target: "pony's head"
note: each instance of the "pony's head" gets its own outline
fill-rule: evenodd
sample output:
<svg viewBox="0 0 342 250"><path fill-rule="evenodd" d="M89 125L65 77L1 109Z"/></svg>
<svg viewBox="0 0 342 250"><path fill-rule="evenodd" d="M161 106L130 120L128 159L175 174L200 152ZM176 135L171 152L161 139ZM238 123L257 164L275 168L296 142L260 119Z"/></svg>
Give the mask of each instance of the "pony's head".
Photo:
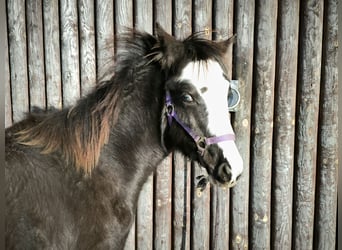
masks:
<svg viewBox="0 0 342 250"><path fill-rule="evenodd" d="M161 129L162 143L167 150L177 149L193 160L198 161L207 171L213 182L231 187L235 184L243 169L243 162L235 143L235 138L230 119L227 100L230 83L223 62L224 56L234 37L220 43L200 38L199 34L192 35L183 41L177 40L158 27L156 31L157 41L149 55L151 62L159 63L164 74L165 80L165 88L164 92L165 98L161 122Z"/></svg>

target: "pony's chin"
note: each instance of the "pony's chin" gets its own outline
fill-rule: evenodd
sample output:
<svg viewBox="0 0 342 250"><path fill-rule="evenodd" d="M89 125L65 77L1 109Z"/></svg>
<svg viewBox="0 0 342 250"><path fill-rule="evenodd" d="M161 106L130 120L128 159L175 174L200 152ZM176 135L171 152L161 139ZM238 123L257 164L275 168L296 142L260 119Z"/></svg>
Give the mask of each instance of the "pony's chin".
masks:
<svg viewBox="0 0 342 250"><path fill-rule="evenodd" d="M217 186L221 188L234 188L232 187L236 186L237 182L236 180L232 180L227 182L223 182L218 180L210 175L209 176L209 182L212 184Z"/></svg>

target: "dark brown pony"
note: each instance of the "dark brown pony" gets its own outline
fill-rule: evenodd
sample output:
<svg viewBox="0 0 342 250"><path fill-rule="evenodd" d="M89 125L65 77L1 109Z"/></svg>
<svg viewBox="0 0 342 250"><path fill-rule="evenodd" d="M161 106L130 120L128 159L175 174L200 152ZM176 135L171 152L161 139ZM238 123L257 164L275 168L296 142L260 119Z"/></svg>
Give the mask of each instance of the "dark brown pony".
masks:
<svg viewBox="0 0 342 250"><path fill-rule="evenodd" d="M185 129L176 122L167 124L168 108L165 104L165 92L170 93L173 101L172 105L180 120L194 131L203 136L212 136L207 128L208 121L205 103L190 82L180 83L178 77L189 62L214 60L222 65L222 57L231 40L216 43L203 39L198 35L193 35L182 41L176 40L158 27L155 36L135 31L122 37L122 46L116 58L116 69L110 80L99 83L92 93L77 102L74 106L59 110L33 112L24 120L14 125L6 130L6 233L6 249L122 249L134 218L138 196L142 186L161 161L175 148L192 159L198 161L206 168L213 181L223 184L231 182L232 176L229 165L220 148L216 143L207 146L201 154L198 153L198 146Z"/></svg>

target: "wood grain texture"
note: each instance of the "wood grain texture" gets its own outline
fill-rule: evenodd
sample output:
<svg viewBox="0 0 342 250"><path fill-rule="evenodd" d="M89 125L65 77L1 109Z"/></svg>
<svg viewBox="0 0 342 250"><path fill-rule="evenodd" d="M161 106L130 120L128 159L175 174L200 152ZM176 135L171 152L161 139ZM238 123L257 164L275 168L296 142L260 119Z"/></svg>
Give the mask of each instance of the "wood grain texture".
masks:
<svg viewBox="0 0 342 250"><path fill-rule="evenodd" d="M175 152L173 155L173 203L172 224L173 228L172 233L172 249L190 249L190 235L191 205L191 162L184 157L181 153Z"/></svg>
<svg viewBox="0 0 342 250"><path fill-rule="evenodd" d="M233 36L233 32L234 24L233 26L234 8L234 0L217 0L213 2L213 28L212 26L213 32L213 40L217 40L220 41L225 40ZM230 46L227 51L225 61L225 65L227 69L227 75L228 79L232 79L232 56L233 46Z"/></svg>
<svg viewBox="0 0 342 250"><path fill-rule="evenodd" d="M171 207L172 199L172 167L172 159L169 155L157 168L155 176L155 182L154 191L155 195L154 218L154 249L171 249L172 239L171 217L172 215Z"/></svg>
<svg viewBox="0 0 342 250"><path fill-rule="evenodd" d="M45 76L44 61L43 29L42 22L42 0L32 0L26 2L26 20L27 42L28 64L28 78L29 82L30 104L31 109L34 107L40 107L45 108L46 106Z"/></svg>
<svg viewBox="0 0 342 250"><path fill-rule="evenodd" d="M151 175L146 182L143 187L140 193L137 207L136 226L136 249L142 250L149 249L153 249L153 213L154 215L153 207L154 201L153 197L154 181L154 177L155 176ZM153 5L152 0L145 0L141 1L136 1L133 6L135 15L134 23L135 27L139 30L149 32L151 35L153 32Z"/></svg>
<svg viewBox="0 0 342 250"><path fill-rule="evenodd" d="M275 95L274 128L273 162L272 185L272 241L271 246L275 249L291 249L292 237L292 217L293 183L294 143L296 111L297 64L298 51L299 21L299 11L300 1L287 0L279 2L278 20L277 55L277 65Z"/></svg>
<svg viewBox="0 0 342 250"><path fill-rule="evenodd" d="M337 154L337 89L337 0L282 1L212 0L141 0L118 1L66 0L57 1L41 0L7 0L7 58L5 64L5 128L22 119L33 105L62 108L63 103L69 105L88 92L98 79L106 78L113 72L116 35L130 26L152 34L156 20L168 32L182 39L194 32L203 31L206 38L217 40L228 38L233 32L237 34L237 42L227 55L228 76L238 80L241 99L237 112L232 115L237 145L244 161L244 171L236 186L228 191L220 188L209 187L201 194L196 191L197 176L206 172L198 164L189 162L179 153L172 154L159 166L156 175L149 177L140 194L136 218L125 249L272 249L335 249L337 242L336 234L337 186L338 167Z"/></svg>
<svg viewBox="0 0 342 250"><path fill-rule="evenodd" d="M125 246L123 246L123 250L128 250L135 249L135 241L136 229L135 231L136 226L136 222L135 219L132 225L131 229L128 234L125 244Z"/></svg>
<svg viewBox="0 0 342 250"><path fill-rule="evenodd" d="M8 33L9 53L10 77L11 84L12 104L12 112L13 122L17 122L24 118L25 113L29 111L29 92L28 83L27 60L26 30L25 9L25 5L22 1L18 0L7 0Z"/></svg>
<svg viewBox="0 0 342 250"><path fill-rule="evenodd" d="M153 33L153 1L151 0L140 0L135 2L133 7L135 15L134 16L134 25L138 30L142 30L147 32L151 34Z"/></svg>
<svg viewBox="0 0 342 250"><path fill-rule="evenodd" d="M196 188L198 181L196 178L198 176L207 174L206 170L199 165L198 163L192 162L192 170L191 168L192 176L192 192L191 221L191 249L203 249L210 250L210 195L211 186L208 182L206 189L202 192Z"/></svg>
<svg viewBox="0 0 342 250"><path fill-rule="evenodd" d="M230 189L214 186L211 191L211 243L210 249L229 249L229 227L230 219L229 215L230 207ZM229 0L223 1L213 1L213 39L219 41L227 39L233 35L233 12L234 8L233 1ZM228 50L225 57L225 63L228 78L231 79L232 75L232 53L233 45Z"/></svg>
<svg viewBox="0 0 342 250"><path fill-rule="evenodd" d="M175 152L173 156L174 157L173 164L174 179L173 180L173 214L172 212L173 220L173 229L172 233L173 245L173 249L191 249L190 241L191 229L191 161L178 152ZM174 11L173 15L174 19L173 28L175 37L179 39L184 39L191 34L191 13L192 5L191 1L174 1Z"/></svg>
<svg viewBox="0 0 342 250"><path fill-rule="evenodd" d="M322 40L323 16L323 1L314 0L301 2L301 20L299 60L297 107L295 166L296 171L295 176L294 187L293 242L293 247L297 249L311 249L313 246L313 240L315 193L317 146L319 99L321 76L321 62Z"/></svg>
<svg viewBox="0 0 342 250"><path fill-rule="evenodd" d="M154 13L153 11L154 18L154 22L158 22L164 30L170 34L172 34L172 0L156 0L152 3L154 3Z"/></svg>
<svg viewBox="0 0 342 250"><path fill-rule="evenodd" d="M205 37L208 39L212 39L212 0L194 0L193 3L193 31L196 32L204 32Z"/></svg>
<svg viewBox="0 0 342 250"><path fill-rule="evenodd" d="M4 64L5 68L4 73L5 73L4 78L4 82L5 86L4 91L5 89L5 128L6 128L12 125L13 121L12 120L12 104L10 76L9 61L9 54L7 32L7 25L5 25L5 30L6 32L4 46L5 44L5 52L4 50L5 60Z"/></svg>
<svg viewBox="0 0 342 250"><path fill-rule="evenodd" d="M172 221L171 217L172 213L172 204L171 202L172 194L171 190L172 186L172 155L169 155L162 164L158 166L155 176L155 184L154 188L155 192L154 229L154 249L171 249L172 245ZM172 1L170 0L165 1L161 0L155 0L154 3L154 21L159 23L164 30L170 34L172 33Z"/></svg>
<svg viewBox="0 0 342 250"><path fill-rule="evenodd" d="M116 0L115 3L115 26L116 34L119 34L125 31L127 31L127 28L133 28L133 0Z"/></svg>
<svg viewBox="0 0 342 250"><path fill-rule="evenodd" d="M255 52L253 100L253 118L251 154L252 167L251 170L251 184L253 187L251 190L250 217L250 247L258 249L269 249L271 232L270 222L271 214L271 190L272 156L273 119L274 93L275 64L276 46L277 14L277 2L264 0L266 1L259 1L256 5L256 19Z"/></svg>
<svg viewBox="0 0 342 250"><path fill-rule="evenodd" d="M238 111L234 115L234 128L236 136L236 143L244 162L244 170L236 186L231 190L230 233L230 237L231 241L230 246L231 249L248 249L249 245L249 200L250 178L250 139L252 120L251 121L252 91L253 75L252 77L253 67L254 39L254 12L255 6L254 1L244 1L240 0L235 2L234 15L236 18L236 24L235 31L237 35L237 40L234 49L234 56L233 79L238 79L241 98Z"/></svg>
<svg viewBox="0 0 342 250"><path fill-rule="evenodd" d="M338 61L337 57L338 49L337 24L338 20L337 7L337 0L327 0L324 6L324 21L322 71L320 103L319 129L318 146L317 178L316 208L314 244L314 249L334 249L337 245L336 232L337 212L338 156L338 78Z"/></svg>
<svg viewBox="0 0 342 250"><path fill-rule="evenodd" d="M174 11L173 15L174 19L174 26L173 28L175 37L178 39L184 39L190 35L192 31L192 1L190 0L185 1L183 0L175 0L174 3Z"/></svg>
<svg viewBox="0 0 342 250"><path fill-rule="evenodd" d="M151 175L146 182L141 190L138 202L136 220L136 249L142 250L147 249L153 249L153 215L154 214L153 207L154 203L153 202L153 189L154 185L153 184L154 177L155 176Z"/></svg>
<svg viewBox="0 0 342 250"><path fill-rule="evenodd" d="M210 235L210 249L229 249L229 217L230 201L229 203L230 193L230 189L217 186L212 186L211 190L210 209L211 230Z"/></svg>
<svg viewBox="0 0 342 250"><path fill-rule="evenodd" d="M211 189L209 183L206 188L203 192L199 192L196 188L198 180L195 178L200 175L205 175L206 171L202 167L196 163L193 163L192 170L192 190L193 188L192 197L192 216L191 247L194 249L210 249L210 245L211 223L210 216L211 212L210 207L211 195L210 197ZM201 36L208 39L212 39L212 1L195 0L193 3L193 23L193 32L204 32Z"/></svg>
<svg viewBox="0 0 342 250"><path fill-rule="evenodd" d="M44 40L44 48L45 70L45 76L47 107L49 108L53 107L58 108L62 108L62 91L61 68L60 42L59 21L59 6L57 1L43 0L43 18Z"/></svg>
<svg viewBox="0 0 342 250"><path fill-rule="evenodd" d="M213 35L213 39L216 40L222 40L227 39L233 35L233 28L234 6L234 1L232 0L216 0L214 1L213 2L213 27L212 27L214 32ZM232 47L228 53L231 54L232 49ZM232 65L229 65L230 70Z"/></svg>
<svg viewBox="0 0 342 250"><path fill-rule="evenodd" d="M62 66L62 78L63 100L63 106L69 106L75 103L75 102L80 96L80 74L79 51L79 41L78 22L77 5L75 1L71 0L61 0L60 4L61 8L60 10L61 40L61 60L63 61Z"/></svg>
<svg viewBox="0 0 342 250"><path fill-rule="evenodd" d="M95 18L94 1L90 0L82 0L78 2L79 12L79 25L80 47L80 65L81 95L83 96L90 92L95 85L97 77L96 74L96 56L95 33Z"/></svg>
<svg viewBox="0 0 342 250"><path fill-rule="evenodd" d="M98 78L105 79L109 79L108 72L114 72L114 49L115 45L114 40L114 2L105 0L97 0L96 3L96 54L97 72Z"/></svg>

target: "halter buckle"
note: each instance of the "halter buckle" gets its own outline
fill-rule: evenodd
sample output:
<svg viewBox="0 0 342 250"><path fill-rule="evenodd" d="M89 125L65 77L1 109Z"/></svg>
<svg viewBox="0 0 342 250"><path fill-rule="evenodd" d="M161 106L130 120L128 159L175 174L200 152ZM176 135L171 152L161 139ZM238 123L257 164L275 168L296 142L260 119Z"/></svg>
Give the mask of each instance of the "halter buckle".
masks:
<svg viewBox="0 0 342 250"><path fill-rule="evenodd" d="M168 103L170 104L167 104L166 109L166 113L168 121L168 125L171 126L172 120L174 116L175 112L174 105L172 103Z"/></svg>
<svg viewBox="0 0 342 250"><path fill-rule="evenodd" d="M199 137L195 140L197 147L198 152L203 156L205 150L207 145L206 138L206 137L201 136L197 136Z"/></svg>

